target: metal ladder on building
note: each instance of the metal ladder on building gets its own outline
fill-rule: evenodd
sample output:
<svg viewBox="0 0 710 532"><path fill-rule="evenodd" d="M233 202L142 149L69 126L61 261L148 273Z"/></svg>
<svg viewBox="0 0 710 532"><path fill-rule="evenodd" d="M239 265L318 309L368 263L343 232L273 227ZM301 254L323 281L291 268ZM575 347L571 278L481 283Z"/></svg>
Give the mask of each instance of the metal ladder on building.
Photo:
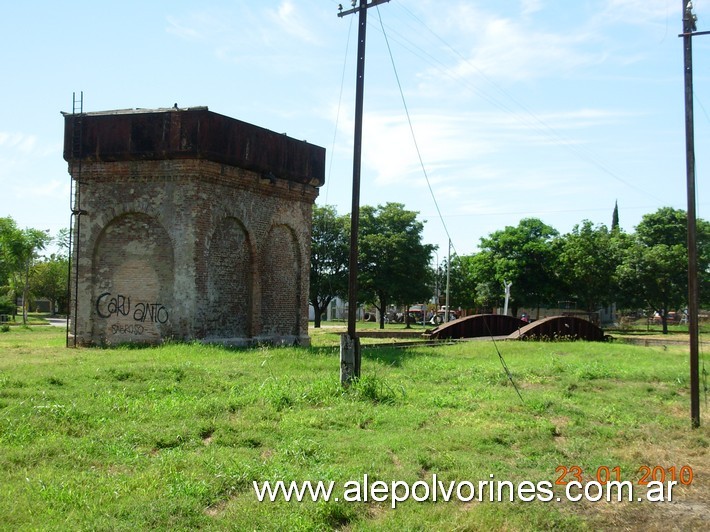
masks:
<svg viewBox="0 0 710 532"><path fill-rule="evenodd" d="M71 150L69 155L70 165L70 209L71 213L69 225L69 248L67 290L67 299L69 307L67 312L66 335L66 348L70 343L70 317L74 317L71 321L73 328L73 347L77 346L77 322L76 317L78 313L78 268L73 263L78 264L79 255L80 220L83 213L81 209L81 182L83 147L83 90L77 95L75 91L72 96L72 115ZM72 281L74 282L73 301L72 300Z"/></svg>

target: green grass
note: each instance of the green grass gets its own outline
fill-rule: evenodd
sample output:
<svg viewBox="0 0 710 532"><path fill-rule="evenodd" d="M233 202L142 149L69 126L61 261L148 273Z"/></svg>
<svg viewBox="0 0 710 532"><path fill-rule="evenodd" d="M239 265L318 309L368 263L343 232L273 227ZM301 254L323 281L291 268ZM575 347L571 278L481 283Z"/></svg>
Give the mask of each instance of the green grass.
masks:
<svg viewBox="0 0 710 532"><path fill-rule="evenodd" d="M619 333L645 335L654 334L658 335L663 333L662 324L643 319L632 322L626 322L622 325L615 327L610 327L606 330L613 334L617 332ZM687 337L689 327L687 323L679 323L669 322L667 327L668 331L668 335L684 335ZM710 323L701 320L699 324L699 333L701 336L710 336Z"/></svg>
<svg viewBox="0 0 710 532"><path fill-rule="evenodd" d="M261 348L236 350L198 344L176 344L150 348L66 349L61 327L12 328L0 336L0 529L145 529L374 530L589 529L651 525L697 526L707 514L710 434L705 413L701 429L690 430L687 353L682 349L582 343L497 343L523 396L523 405L505 374L492 342L474 342L435 348L363 349L363 379L346 391L339 384L338 334L313 330L313 348ZM402 503L393 511L387 503L258 502L252 487L253 480L334 480L341 486L349 480L427 480L477 480L555 481L557 466L578 466L591 475L599 466L620 467L625 480L638 480L641 465L681 466L689 463L696 473L693 485L676 493L700 513L677 516L670 505L539 503Z"/></svg>

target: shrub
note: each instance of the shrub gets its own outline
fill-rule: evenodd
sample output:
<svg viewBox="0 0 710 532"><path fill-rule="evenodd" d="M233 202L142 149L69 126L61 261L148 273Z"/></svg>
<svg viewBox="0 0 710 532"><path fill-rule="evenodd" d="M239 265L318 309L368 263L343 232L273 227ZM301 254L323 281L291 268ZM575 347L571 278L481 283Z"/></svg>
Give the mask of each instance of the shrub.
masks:
<svg viewBox="0 0 710 532"><path fill-rule="evenodd" d="M0 314L13 315L16 310L16 306L14 302L9 297L5 296L0 296Z"/></svg>

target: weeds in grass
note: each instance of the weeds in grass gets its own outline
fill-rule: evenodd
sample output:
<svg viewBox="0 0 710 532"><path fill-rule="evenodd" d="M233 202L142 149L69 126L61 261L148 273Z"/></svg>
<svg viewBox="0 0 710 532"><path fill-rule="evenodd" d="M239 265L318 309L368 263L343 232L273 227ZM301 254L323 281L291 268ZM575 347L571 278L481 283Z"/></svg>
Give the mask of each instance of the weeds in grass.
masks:
<svg viewBox="0 0 710 532"><path fill-rule="evenodd" d="M357 399L362 400L369 401L376 404L385 404L392 405L396 403L399 398L405 397L404 388L400 386L399 393L394 389L390 385L386 380L373 375L366 375L356 381L349 389L350 394Z"/></svg>
<svg viewBox="0 0 710 532"><path fill-rule="evenodd" d="M65 349L62 332L37 329L16 328L0 338L0 416L0 515L7 529L62 529L68 524L85 529L296 529L308 530L449 529L538 529L603 528L636 521L623 518L624 506L593 514L563 505L403 503L395 512L386 505L341 502L257 503L251 482L270 480L333 480L339 485L367 474L374 480L430 480L433 474L448 480L525 479L554 481L557 465L576 465L593 472L601 463L633 473L642 463L687 464L707 471L708 429L687 430L687 353L670 348L666 351L622 345L571 343L504 343L499 346L526 402L521 405L491 346L483 342L431 348L363 350L363 377L345 389L339 384L337 351L318 345L312 349L262 346L251 350L176 343L144 349Z"/></svg>

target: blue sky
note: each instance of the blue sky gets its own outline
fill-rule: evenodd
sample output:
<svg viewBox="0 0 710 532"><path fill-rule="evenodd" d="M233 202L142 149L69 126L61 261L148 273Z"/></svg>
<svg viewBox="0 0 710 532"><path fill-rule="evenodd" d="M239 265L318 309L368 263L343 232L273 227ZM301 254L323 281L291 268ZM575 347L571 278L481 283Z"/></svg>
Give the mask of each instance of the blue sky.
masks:
<svg viewBox="0 0 710 532"><path fill-rule="evenodd" d="M441 260L446 254L448 235L459 255L475 252L480 238L526 217L538 217L564 234L584 219L610 225L615 200L619 204L621 227L631 232L643 215L665 205L686 209L686 195L681 1L675 0L486 0L392 0L368 11L368 30L361 205L401 202L425 221L424 242L438 245ZM199 106L323 146L327 149L326 180L317 203L335 205L341 215L350 211L357 16L339 18L334 0L66 1L3 2L0 24L2 66L0 132L0 216L12 216L20 226L57 231L69 223L69 177L62 157L63 121L60 111L72 111L72 92L84 91L84 111ZM706 185L710 164L710 36L694 38L698 216L709 219L710 191ZM699 31L710 30L710 0L694 1Z"/></svg>

